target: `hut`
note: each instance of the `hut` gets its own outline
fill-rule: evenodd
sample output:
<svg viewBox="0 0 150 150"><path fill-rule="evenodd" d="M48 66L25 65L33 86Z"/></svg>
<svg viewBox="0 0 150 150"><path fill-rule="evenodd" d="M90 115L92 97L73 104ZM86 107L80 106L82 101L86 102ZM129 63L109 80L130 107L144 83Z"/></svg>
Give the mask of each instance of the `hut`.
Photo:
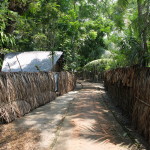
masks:
<svg viewBox="0 0 150 150"><path fill-rule="evenodd" d="M57 95L62 95L74 89L76 84L76 79L73 73L66 72L62 71L63 67L63 52L55 51L52 56L51 52L44 51L36 51L32 52L22 52L10 53L5 55L1 73L0 74L0 122L7 123L11 122L17 118L22 116L39 107L55 99Z"/></svg>
<svg viewBox="0 0 150 150"><path fill-rule="evenodd" d="M18 52L10 53L5 55L2 67L2 72L37 72L42 71L47 72L51 71L58 72L62 71L63 67L63 52L59 51L55 51L52 56L52 52L46 51L31 51L29 52Z"/></svg>

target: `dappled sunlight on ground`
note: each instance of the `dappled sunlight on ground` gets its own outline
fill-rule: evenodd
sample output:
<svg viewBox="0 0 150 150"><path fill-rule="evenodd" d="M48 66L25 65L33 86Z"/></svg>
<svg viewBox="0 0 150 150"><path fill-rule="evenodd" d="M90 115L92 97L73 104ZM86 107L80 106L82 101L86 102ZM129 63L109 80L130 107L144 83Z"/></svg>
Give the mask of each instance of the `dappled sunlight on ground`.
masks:
<svg viewBox="0 0 150 150"><path fill-rule="evenodd" d="M54 148L54 150L60 150L58 149L65 150L104 150L102 149L111 150L123 150L132 149L134 144L133 144L131 140L126 134L110 112L104 104L101 96L101 92L98 88L98 85L96 88L92 86L90 90L91 83L89 86L88 83L78 94L78 95L70 107L68 115L65 120L59 137L57 142ZM87 86L88 85L88 88L86 88Z"/></svg>
<svg viewBox="0 0 150 150"><path fill-rule="evenodd" d="M81 87L75 91L69 93L59 97L54 101L33 111L21 118L16 120L12 123L0 126L0 150L29 150L33 149L38 150L137 150L134 144L116 120L110 111L105 105L102 94L105 93L104 88L102 84L84 83L83 88Z"/></svg>

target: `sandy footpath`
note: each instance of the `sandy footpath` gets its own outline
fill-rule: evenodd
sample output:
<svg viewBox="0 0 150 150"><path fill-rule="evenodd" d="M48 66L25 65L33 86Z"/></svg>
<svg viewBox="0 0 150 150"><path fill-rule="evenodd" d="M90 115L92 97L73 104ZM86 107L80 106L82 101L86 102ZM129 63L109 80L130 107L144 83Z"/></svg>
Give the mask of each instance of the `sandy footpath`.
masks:
<svg viewBox="0 0 150 150"><path fill-rule="evenodd" d="M106 106L103 100L102 93L103 86L101 84L87 83L85 82L82 87L78 84L78 88L74 91L59 97L54 101L47 104L41 107L9 124L4 125L0 125L0 150L137 150L131 139L130 139L126 133L115 119L110 110Z"/></svg>

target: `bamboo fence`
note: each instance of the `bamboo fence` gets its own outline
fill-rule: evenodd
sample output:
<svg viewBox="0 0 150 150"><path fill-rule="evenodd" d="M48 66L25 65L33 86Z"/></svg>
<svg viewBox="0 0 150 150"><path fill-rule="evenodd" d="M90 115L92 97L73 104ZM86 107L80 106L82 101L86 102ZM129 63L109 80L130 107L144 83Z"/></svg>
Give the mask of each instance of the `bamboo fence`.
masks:
<svg viewBox="0 0 150 150"><path fill-rule="evenodd" d="M138 130L149 142L150 144L150 68L146 67L130 67L126 68L120 68L108 71L105 72L104 76L105 86L114 103L122 108L124 112L128 113L128 114L131 118L134 125Z"/></svg>
<svg viewBox="0 0 150 150"><path fill-rule="evenodd" d="M84 80L90 80L88 81L98 82L103 81L103 72L93 71L94 72L87 71L83 71L83 75L82 75Z"/></svg>
<svg viewBox="0 0 150 150"><path fill-rule="evenodd" d="M27 113L34 109L47 103L55 99L56 97L56 93L55 88L56 84L55 83L54 72L48 72L30 73L21 72L17 73L0 73L0 121L3 122L8 123L12 121L18 117L22 116ZM58 72L59 79L58 81L59 95L61 95L70 91L74 89L75 85L75 76L72 74L68 72L60 72L59 74Z"/></svg>
<svg viewBox="0 0 150 150"><path fill-rule="evenodd" d="M74 74L72 73L66 72L62 72L59 74L58 83L59 83L58 90L59 95L62 95L68 92L68 91L72 91L76 85L76 78Z"/></svg>

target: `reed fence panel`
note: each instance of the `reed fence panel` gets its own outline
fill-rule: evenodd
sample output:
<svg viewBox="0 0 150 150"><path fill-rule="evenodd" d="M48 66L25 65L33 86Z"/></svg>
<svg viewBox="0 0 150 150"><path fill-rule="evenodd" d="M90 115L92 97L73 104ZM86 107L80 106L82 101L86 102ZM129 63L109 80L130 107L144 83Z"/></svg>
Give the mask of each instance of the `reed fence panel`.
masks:
<svg viewBox="0 0 150 150"><path fill-rule="evenodd" d="M0 122L4 122L8 123L12 121L18 117L22 116L27 113L28 113L32 110L49 102L55 99L56 97L56 93L55 88L56 84L55 83L54 72L47 72L29 73L25 72L11 73L7 73L1 72L0 75ZM70 91L74 89L75 87L75 82L76 80L74 74L67 72L62 72L58 73L59 78L58 81L59 95L61 95Z"/></svg>
<svg viewBox="0 0 150 150"><path fill-rule="evenodd" d="M111 97L114 103L122 108L123 111L127 113L131 118L134 125L143 136L150 142L150 68L146 67L129 67L125 68L120 68L112 70L106 71L104 74L104 82L106 89Z"/></svg>

